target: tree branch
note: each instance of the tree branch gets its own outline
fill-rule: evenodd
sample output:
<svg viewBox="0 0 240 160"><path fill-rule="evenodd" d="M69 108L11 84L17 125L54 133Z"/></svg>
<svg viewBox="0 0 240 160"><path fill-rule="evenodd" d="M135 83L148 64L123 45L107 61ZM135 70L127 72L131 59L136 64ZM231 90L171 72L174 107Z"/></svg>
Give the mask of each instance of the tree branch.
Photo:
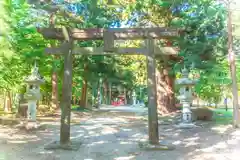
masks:
<svg viewBox="0 0 240 160"><path fill-rule="evenodd" d="M69 19L74 23L83 23L83 18L82 20L81 16L78 16L68 11L62 6L71 4L74 0L63 0L65 1L61 4L57 4L53 2L51 1L53 0L28 0L28 3L34 6L34 8L39 9L41 9L46 11L51 14L53 13L57 13L62 16Z"/></svg>

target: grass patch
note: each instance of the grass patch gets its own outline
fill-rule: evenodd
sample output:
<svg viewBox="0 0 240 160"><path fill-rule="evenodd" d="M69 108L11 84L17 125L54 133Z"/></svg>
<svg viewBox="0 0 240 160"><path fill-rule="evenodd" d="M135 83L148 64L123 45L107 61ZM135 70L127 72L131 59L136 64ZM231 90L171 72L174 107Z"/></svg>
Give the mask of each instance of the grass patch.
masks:
<svg viewBox="0 0 240 160"><path fill-rule="evenodd" d="M217 109L213 108L215 109L212 108L212 109L214 113L213 117L213 121L214 121L216 125L227 125L232 123L233 117L233 111L234 110L230 109L227 111L224 109L219 109L215 108Z"/></svg>
<svg viewBox="0 0 240 160"><path fill-rule="evenodd" d="M73 105L71 108L72 111L84 112L88 112L92 110L91 109L82 107L77 105Z"/></svg>

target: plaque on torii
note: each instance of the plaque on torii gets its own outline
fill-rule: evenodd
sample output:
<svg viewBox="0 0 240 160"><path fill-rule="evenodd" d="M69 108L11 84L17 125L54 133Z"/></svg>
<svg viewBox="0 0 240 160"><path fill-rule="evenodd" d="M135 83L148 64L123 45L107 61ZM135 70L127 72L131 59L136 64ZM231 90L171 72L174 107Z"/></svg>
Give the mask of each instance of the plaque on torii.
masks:
<svg viewBox="0 0 240 160"><path fill-rule="evenodd" d="M180 30L175 28L164 28L158 27L156 28L114 28L104 29L100 28L88 29L76 29L78 28L67 29L70 40L57 47L53 48L46 48L45 52L49 54L64 54L64 65L63 96L62 101L63 105L67 105L65 109L68 113L64 116L70 117L70 112L68 108L71 106L71 90L72 86L71 82L72 76L72 54L91 55L102 55L127 54L143 54L147 56L148 87L148 108L149 142L152 144L159 144L158 129L158 124L156 90L155 64L155 60L154 55L159 53L164 55L166 49L167 54L176 54L176 52L173 48L169 47L160 48L156 47L154 43L154 39L170 38L178 36ZM57 40L66 41L66 36L65 36L62 28L41 28L37 30L42 34L45 39L53 39ZM114 40L136 40L139 39L145 39L145 46L141 47L137 47L117 48L114 47ZM73 46L73 40L104 40L104 47L100 47L96 48L92 47L85 47L79 48ZM70 133L70 127L64 126L60 130L65 130L67 129ZM60 143L61 141L61 133L60 135ZM68 133L68 138L71 135Z"/></svg>

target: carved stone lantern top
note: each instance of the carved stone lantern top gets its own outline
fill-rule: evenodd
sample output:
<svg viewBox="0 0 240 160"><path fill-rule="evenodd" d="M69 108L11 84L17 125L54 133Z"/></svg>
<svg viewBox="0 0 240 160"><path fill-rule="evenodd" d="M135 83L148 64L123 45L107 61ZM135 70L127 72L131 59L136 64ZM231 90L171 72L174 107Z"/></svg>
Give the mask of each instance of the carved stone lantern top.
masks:
<svg viewBox="0 0 240 160"><path fill-rule="evenodd" d="M176 80L176 84L184 86L194 86L197 82L199 80L194 80L189 78L188 75L189 77L189 73L187 69L185 67L182 71L182 77L180 79Z"/></svg>
<svg viewBox="0 0 240 160"><path fill-rule="evenodd" d="M41 98L40 89L40 85L45 82L44 78L42 78L38 71L38 67L36 66L36 62L32 70L32 73L27 77L26 77L25 81L27 84L27 89L25 95L24 93L24 98L28 100L39 100Z"/></svg>
<svg viewBox="0 0 240 160"><path fill-rule="evenodd" d="M34 66L35 67L33 67L31 75L30 74L27 78L26 76L25 82L29 84L35 84L39 85L45 82L44 78L40 75L38 71L38 67L36 66L36 62Z"/></svg>

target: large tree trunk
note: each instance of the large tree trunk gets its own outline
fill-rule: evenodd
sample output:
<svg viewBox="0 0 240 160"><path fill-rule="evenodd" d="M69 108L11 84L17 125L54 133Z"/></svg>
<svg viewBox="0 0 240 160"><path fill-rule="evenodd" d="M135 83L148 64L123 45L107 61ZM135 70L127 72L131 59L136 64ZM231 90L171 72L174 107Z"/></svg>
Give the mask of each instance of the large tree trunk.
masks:
<svg viewBox="0 0 240 160"><path fill-rule="evenodd" d="M86 107L86 103L87 99L86 101L87 95L87 83L88 83L86 79L84 79L83 82L82 90L81 97L81 102L80 106L85 108Z"/></svg>
<svg viewBox="0 0 240 160"><path fill-rule="evenodd" d="M101 98L101 85L99 80L97 88L97 104L98 108L102 103Z"/></svg>
<svg viewBox="0 0 240 160"><path fill-rule="evenodd" d="M51 104L52 108L57 109L59 108L58 92L58 78L57 67L55 63L54 62L53 67L51 80L52 82L52 99ZM50 16L49 20L50 26L50 27L54 28L55 22L55 15L53 12ZM58 59L58 57L54 55L53 56L54 61ZM51 43L51 47L55 47L55 44L53 43Z"/></svg>
<svg viewBox="0 0 240 160"><path fill-rule="evenodd" d="M11 112L12 106L12 99L10 91L7 91L6 94L5 102L4 111L7 112Z"/></svg>
<svg viewBox="0 0 240 160"><path fill-rule="evenodd" d="M75 99L77 99L75 95L73 98L73 105L74 105L78 104L76 102L77 100Z"/></svg>
<svg viewBox="0 0 240 160"><path fill-rule="evenodd" d="M55 65L52 73L52 105L51 103L52 108L56 109L59 108L58 95L58 77L56 69L56 67Z"/></svg>
<svg viewBox="0 0 240 160"><path fill-rule="evenodd" d="M125 87L124 89L124 105L128 104L127 103L127 91Z"/></svg>
<svg viewBox="0 0 240 160"><path fill-rule="evenodd" d="M5 112L6 102L6 92L4 90L4 101L3 108Z"/></svg>
<svg viewBox="0 0 240 160"><path fill-rule="evenodd" d="M86 107L87 97L87 82L88 84L87 80L84 80L83 83L82 91L81 98L81 105L80 106L85 108Z"/></svg>
<svg viewBox="0 0 240 160"><path fill-rule="evenodd" d="M109 87L108 85L109 91L109 96L108 94L109 97L109 101L108 102L111 106L112 98L112 84L113 83L109 82Z"/></svg>
<svg viewBox="0 0 240 160"><path fill-rule="evenodd" d="M106 104L108 103L108 93L107 95L108 91L108 84L106 78L103 83L103 88L104 92L103 103Z"/></svg>
<svg viewBox="0 0 240 160"><path fill-rule="evenodd" d="M24 98L24 94L20 94L18 108L17 117L26 118L27 118L27 112L28 106L27 102Z"/></svg>
<svg viewBox="0 0 240 160"><path fill-rule="evenodd" d="M86 108L87 96L88 82L86 78L87 77L83 77L83 82L81 96L81 102L80 106L84 108ZM82 75L86 76L87 74L87 66L85 63L84 68L84 74Z"/></svg>
<svg viewBox="0 0 240 160"><path fill-rule="evenodd" d="M158 113L161 114L167 114L176 111L175 101L174 86L175 80L175 76L169 74L172 68L168 67L170 66L162 65L160 69L157 69L156 73L157 91L157 97Z"/></svg>

